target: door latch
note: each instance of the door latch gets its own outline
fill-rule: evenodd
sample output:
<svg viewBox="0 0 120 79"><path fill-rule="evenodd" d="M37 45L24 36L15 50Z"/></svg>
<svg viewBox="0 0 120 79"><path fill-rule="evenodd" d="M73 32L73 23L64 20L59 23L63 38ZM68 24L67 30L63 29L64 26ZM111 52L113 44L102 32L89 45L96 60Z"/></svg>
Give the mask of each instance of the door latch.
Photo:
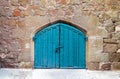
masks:
<svg viewBox="0 0 120 79"><path fill-rule="evenodd" d="M59 53L60 49L64 47L59 46L61 47L57 47L55 51L57 53Z"/></svg>

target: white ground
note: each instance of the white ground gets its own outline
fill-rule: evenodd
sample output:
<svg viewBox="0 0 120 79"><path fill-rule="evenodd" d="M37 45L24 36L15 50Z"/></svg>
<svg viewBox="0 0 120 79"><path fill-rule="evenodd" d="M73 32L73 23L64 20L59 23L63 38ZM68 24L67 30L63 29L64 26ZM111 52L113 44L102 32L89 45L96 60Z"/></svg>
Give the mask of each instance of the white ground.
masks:
<svg viewBox="0 0 120 79"><path fill-rule="evenodd" d="M0 69L0 79L120 79L120 71L94 71L79 69Z"/></svg>

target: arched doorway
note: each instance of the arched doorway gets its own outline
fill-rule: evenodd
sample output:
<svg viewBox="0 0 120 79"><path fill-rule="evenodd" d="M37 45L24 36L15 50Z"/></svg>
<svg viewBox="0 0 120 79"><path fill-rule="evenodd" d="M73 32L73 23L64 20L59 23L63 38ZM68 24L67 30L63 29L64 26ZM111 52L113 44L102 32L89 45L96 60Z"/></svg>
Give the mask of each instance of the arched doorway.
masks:
<svg viewBox="0 0 120 79"><path fill-rule="evenodd" d="M35 34L34 39L34 68L86 68L86 55L85 57L86 49L86 38L85 33L81 30L72 25L62 22L57 22L53 24L40 30Z"/></svg>

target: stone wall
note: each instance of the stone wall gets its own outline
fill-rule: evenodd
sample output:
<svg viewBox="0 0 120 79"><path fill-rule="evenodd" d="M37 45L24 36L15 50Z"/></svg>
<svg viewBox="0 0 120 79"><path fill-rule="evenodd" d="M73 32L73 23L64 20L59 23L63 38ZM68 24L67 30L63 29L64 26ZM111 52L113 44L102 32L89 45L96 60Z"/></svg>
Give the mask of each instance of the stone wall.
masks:
<svg viewBox="0 0 120 79"><path fill-rule="evenodd" d="M78 26L79 26L87 31L88 40L87 43L87 50L86 55L87 68L93 70L120 70L120 1L118 0L0 0L0 67L22 68L31 68L33 67L34 51L34 44L32 40L32 38L37 31L43 26L49 23L59 20L70 22Z"/></svg>

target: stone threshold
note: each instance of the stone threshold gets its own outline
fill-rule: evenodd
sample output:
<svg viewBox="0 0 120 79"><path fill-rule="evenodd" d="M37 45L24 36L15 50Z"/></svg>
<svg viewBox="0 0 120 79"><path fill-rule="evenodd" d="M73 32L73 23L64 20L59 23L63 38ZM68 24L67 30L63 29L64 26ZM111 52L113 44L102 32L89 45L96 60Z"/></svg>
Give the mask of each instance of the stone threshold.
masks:
<svg viewBox="0 0 120 79"><path fill-rule="evenodd" d="M0 69L0 79L120 79L120 71L95 71L94 69L94 71L82 69L9 69L4 68Z"/></svg>

